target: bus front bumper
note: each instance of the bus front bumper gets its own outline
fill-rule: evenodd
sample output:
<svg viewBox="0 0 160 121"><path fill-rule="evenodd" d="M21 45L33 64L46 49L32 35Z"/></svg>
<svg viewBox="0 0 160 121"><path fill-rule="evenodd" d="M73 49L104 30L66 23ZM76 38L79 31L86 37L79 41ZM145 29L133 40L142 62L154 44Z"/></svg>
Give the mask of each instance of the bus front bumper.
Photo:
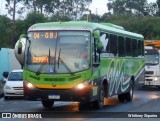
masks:
<svg viewBox="0 0 160 121"><path fill-rule="evenodd" d="M44 100L51 99L57 101L70 101L87 102L96 100L98 96L96 93L96 95L94 94L93 96L93 90L92 86L85 87L82 89L78 89L74 88L70 89L40 89L35 87L33 88L29 88L25 83L24 86L24 95L25 99L30 100Z"/></svg>

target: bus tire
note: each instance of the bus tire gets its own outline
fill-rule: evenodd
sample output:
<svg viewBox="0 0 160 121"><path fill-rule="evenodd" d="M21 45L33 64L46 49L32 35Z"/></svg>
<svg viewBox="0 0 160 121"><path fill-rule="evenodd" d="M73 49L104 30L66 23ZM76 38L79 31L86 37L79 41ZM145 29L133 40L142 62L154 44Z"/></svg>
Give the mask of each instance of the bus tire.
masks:
<svg viewBox="0 0 160 121"><path fill-rule="evenodd" d="M94 101L93 103L95 108L98 109L102 109L104 105L104 100L105 96L104 87L102 86L99 92L99 96L98 100Z"/></svg>
<svg viewBox="0 0 160 121"><path fill-rule="evenodd" d="M54 104L54 100L42 100L42 104L44 108L52 108L53 104Z"/></svg>
<svg viewBox="0 0 160 121"><path fill-rule="evenodd" d="M120 94L119 93L118 98L120 102L124 102L125 100L125 94Z"/></svg>
<svg viewBox="0 0 160 121"><path fill-rule="evenodd" d="M132 81L128 92L121 94L118 95L118 98L120 102L128 101L128 102L132 101L133 97L134 88L134 84L133 81Z"/></svg>
<svg viewBox="0 0 160 121"><path fill-rule="evenodd" d="M87 109L90 108L90 104L91 106L90 102L82 103L81 101L79 104L79 110Z"/></svg>
<svg viewBox="0 0 160 121"><path fill-rule="evenodd" d="M129 92L125 93L125 95L126 101L130 102L131 100L132 102L134 90L134 87L133 80L130 86Z"/></svg>

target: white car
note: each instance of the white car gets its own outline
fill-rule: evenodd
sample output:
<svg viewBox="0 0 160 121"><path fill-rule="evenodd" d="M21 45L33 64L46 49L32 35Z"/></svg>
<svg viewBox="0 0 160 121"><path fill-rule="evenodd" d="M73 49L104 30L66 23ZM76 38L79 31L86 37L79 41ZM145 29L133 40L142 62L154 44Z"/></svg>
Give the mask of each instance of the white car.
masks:
<svg viewBox="0 0 160 121"><path fill-rule="evenodd" d="M8 97L13 97L24 96L23 87L23 70L14 70L10 72L7 79L6 78L6 82L3 89L4 93L4 99L6 100L10 98Z"/></svg>

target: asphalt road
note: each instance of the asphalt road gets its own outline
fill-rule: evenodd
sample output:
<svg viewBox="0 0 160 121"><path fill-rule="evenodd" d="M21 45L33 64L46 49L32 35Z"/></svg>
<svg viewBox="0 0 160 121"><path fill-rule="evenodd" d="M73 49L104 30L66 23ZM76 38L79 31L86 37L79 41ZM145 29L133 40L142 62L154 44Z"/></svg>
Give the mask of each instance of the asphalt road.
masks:
<svg viewBox="0 0 160 121"><path fill-rule="evenodd" d="M35 114L39 113L43 115L44 114L50 114L49 117L51 116L51 118L47 118L37 119L39 120L53 120L53 118L57 120L61 120L70 121L70 120L77 121L92 121L90 120L96 121L100 121L104 120L106 121L106 117L108 121L119 121L124 120L128 121L135 120L139 120L139 119L146 121L151 120L147 118L145 118L141 119L139 116L141 113L142 115L146 114L150 116L153 114L160 116L160 91L158 88L153 87L149 88L146 88L136 89L134 93L134 98L132 102L128 102L122 103L119 102L117 96L111 97L105 100L105 104L103 109L99 110L95 110L94 108L90 107L85 108L81 110L80 111L78 105L80 104L77 102L55 102L54 106L52 109L48 110L43 108L41 102L39 101L27 101L22 98L23 99L18 99L16 98L6 101L2 98L0 100L0 113L9 112L16 113L14 112L22 113L26 112L31 113L35 113ZM157 121L158 119L153 117L152 121ZM125 118L123 118L128 116L128 114L133 116L131 117ZM17 119L11 119L13 120L17 121ZM9 119L5 119L5 120L11 120ZM35 119L31 119L31 120L37 120ZM22 120L26 120L28 119L24 119ZM134 119L132 118L135 117Z"/></svg>

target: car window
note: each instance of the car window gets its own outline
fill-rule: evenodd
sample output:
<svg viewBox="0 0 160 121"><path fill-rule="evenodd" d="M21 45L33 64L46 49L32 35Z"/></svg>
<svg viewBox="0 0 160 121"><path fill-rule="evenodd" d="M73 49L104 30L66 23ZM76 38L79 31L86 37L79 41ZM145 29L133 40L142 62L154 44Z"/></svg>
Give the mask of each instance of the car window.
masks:
<svg viewBox="0 0 160 121"><path fill-rule="evenodd" d="M18 81L23 80L23 73L21 72L12 72L9 74L8 81Z"/></svg>

